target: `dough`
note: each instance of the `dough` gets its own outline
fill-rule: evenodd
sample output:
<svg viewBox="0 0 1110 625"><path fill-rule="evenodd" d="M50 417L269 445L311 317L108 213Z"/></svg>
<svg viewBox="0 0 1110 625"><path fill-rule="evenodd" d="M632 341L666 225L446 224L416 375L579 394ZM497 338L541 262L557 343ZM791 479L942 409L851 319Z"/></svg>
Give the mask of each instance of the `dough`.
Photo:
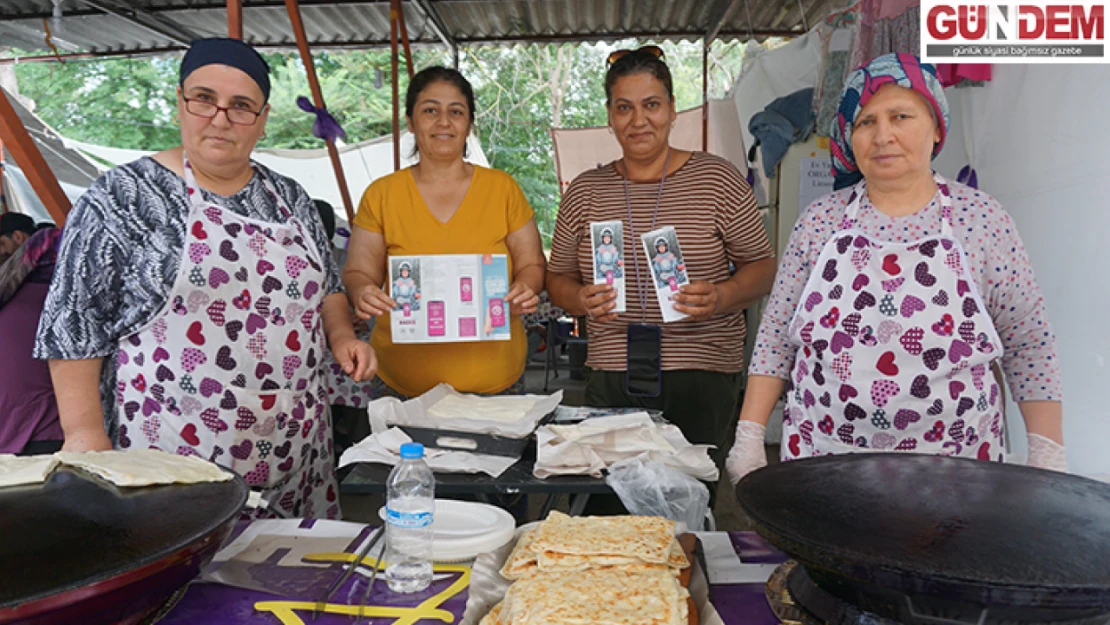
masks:
<svg viewBox="0 0 1110 625"><path fill-rule="evenodd" d="M224 481L231 480L234 476L217 465L197 457L179 455L153 449L138 449L88 452L58 452L55 457L64 465L74 467L96 475L120 487L134 487L164 484L183 484Z"/></svg>
<svg viewBox="0 0 1110 625"><path fill-rule="evenodd" d="M59 463L55 455L17 456L9 454L0 454L0 488L12 486L43 483Z"/></svg>
<svg viewBox="0 0 1110 625"><path fill-rule="evenodd" d="M554 510L539 527L530 548L538 554L549 552L560 554L594 556L622 556L636 558L646 563L667 564L675 537L675 522L659 517L633 516L595 517L571 517Z"/></svg>
<svg viewBox="0 0 1110 625"><path fill-rule="evenodd" d="M514 422L523 420L536 403L535 399L527 397L485 397L449 394L427 409L427 416L445 419L467 419L485 421Z"/></svg>
<svg viewBox="0 0 1110 625"><path fill-rule="evenodd" d="M688 621L688 592L666 568L647 567L640 570L601 569L556 573L541 573L514 582L499 607L494 609L488 622L492 625L682 625Z"/></svg>

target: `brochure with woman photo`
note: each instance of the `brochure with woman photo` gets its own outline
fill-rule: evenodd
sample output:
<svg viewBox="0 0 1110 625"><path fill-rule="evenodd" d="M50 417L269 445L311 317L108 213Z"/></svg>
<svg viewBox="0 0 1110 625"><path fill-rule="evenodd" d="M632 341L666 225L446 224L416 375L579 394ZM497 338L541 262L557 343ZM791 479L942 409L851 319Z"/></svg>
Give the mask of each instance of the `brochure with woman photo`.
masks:
<svg viewBox="0 0 1110 625"><path fill-rule="evenodd" d="M671 225L643 234L641 238L652 278L651 284L655 291L661 310L664 322L678 321L689 316L674 309L674 298L681 286L688 284L689 280L675 230Z"/></svg>
<svg viewBox="0 0 1110 625"><path fill-rule="evenodd" d="M509 282L506 255L438 255L389 257L389 291L397 306L390 314L391 335L394 343L422 343L509 340L511 335L508 305L505 301Z"/></svg>
<svg viewBox="0 0 1110 625"><path fill-rule="evenodd" d="M593 252L593 284L607 284L612 286L616 291L615 307L612 311L618 313L626 311L625 288L625 271L622 222L618 221L607 221L590 223L591 245Z"/></svg>

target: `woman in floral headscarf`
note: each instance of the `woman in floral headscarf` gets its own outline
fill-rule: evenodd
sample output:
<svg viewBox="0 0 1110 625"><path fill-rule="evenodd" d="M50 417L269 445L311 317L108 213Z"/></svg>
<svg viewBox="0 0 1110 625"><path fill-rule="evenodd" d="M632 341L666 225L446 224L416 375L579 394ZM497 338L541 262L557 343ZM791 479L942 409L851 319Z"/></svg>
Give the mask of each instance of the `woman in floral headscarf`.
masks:
<svg viewBox="0 0 1110 625"><path fill-rule="evenodd" d="M838 179L837 190L813 203L797 223L782 261L758 335L736 440L727 464L733 483L765 463L764 427L777 400L786 392L781 459L861 451L909 451L1001 461L1004 457L1002 398L991 369L998 363L1020 408L1029 436L1029 465L1067 471L1063 445L1060 367L1041 292L1012 218L990 195L939 176L930 167L942 147L950 121L946 99L933 67L906 53L881 56L848 76L837 115L832 160Z"/></svg>

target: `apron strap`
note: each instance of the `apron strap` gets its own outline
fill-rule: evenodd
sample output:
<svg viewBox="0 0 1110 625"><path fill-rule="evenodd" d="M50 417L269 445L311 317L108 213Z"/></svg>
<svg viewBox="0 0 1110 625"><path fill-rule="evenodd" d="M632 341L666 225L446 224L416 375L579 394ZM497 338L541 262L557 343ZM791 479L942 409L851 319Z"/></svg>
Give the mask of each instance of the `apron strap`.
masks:
<svg viewBox="0 0 1110 625"><path fill-rule="evenodd" d="M196 207L204 208L209 204L204 198L186 154L183 150L183 164L184 176L191 204ZM259 177L272 200L277 206L285 219L289 221L293 216L293 212L282 198L269 178L257 164L252 159L251 166L255 173Z"/></svg>
<svg viewBox="0 0 1110 625"><path fill-rule="evenodd" d="M948 181L934 171L933 177L940 196L941 206L941 230L943 235L948 238L953 238L952 215L953 208ZM839 230L847 230L856 226L858 222L858 215L860 200L866 193L866 180L861 180L853 189L840 225Z"/></svg>

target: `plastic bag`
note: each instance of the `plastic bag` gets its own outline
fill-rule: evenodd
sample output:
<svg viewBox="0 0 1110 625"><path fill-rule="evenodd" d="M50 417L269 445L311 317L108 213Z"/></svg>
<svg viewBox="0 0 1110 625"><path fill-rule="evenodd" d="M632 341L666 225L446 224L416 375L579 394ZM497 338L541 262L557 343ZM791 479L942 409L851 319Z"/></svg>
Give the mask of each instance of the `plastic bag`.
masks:
<svg viewBox="0 0 1110 625"><path fill-rule="evenodd" d="M633 515L659 516L685 524L688 531L702 531L706 519L710 495L707 486L697 479L670 467L657 460L643 460L637 457L618 461L610 466L606 482L616 492L626 509Z"/></svg>

